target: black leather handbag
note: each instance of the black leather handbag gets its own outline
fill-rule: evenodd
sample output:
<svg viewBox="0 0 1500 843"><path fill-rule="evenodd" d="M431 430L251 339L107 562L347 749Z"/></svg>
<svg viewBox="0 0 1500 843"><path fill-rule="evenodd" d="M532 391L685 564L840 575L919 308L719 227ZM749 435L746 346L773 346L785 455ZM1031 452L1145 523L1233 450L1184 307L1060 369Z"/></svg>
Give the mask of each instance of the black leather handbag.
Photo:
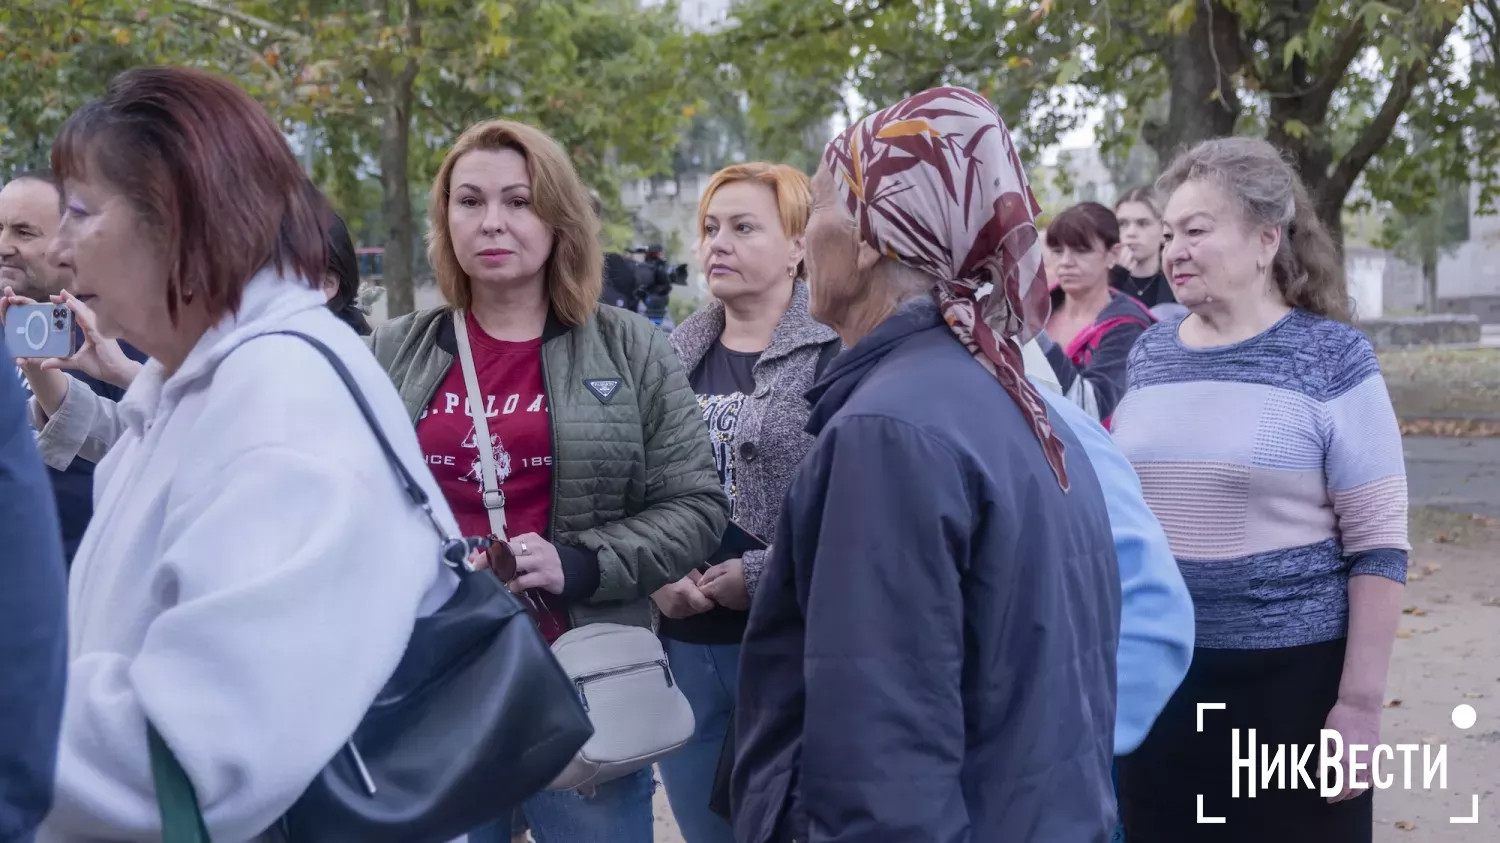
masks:
<svg viewBox="0 0 1500 843"><path fill-rule="evenodd" d="M279 332L304 339L325 356L346 385L414 505L425 511L442 541L441 562L457 571L461 580L453 596L434 614L417 620L402 660L347 744L324 769L280 822L282 834L293 843L443 843L496 820L509 822L514 808L556 779L594 732L572 684L521 602L487 571L474 571L466 562L475 542L452 538L433 514L427 494L397 456L347 367L324 343L303 333Z"/></svg>

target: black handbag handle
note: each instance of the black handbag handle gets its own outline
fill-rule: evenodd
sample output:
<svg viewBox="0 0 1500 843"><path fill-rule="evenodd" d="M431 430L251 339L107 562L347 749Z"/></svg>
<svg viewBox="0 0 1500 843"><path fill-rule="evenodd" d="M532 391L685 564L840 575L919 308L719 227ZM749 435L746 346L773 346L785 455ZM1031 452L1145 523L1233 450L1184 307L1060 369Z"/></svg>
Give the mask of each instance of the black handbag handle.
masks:
<svg viewBox="0 0 1500 843"><path fill-rule="evenodd" d="M396 453L362 391L346 365L336 353L319 339L298 331L273 331L258 336L284 335L299 338L315 348L326 359L343 382L378 442L383 453L398 477L406 494L416 506L420 508L443 541L441 557L445 564L463 574L472 573L475 569L467 562L470 552L488 547L489 540L454 538L438 519L432 507L430 497Z"/></svg>

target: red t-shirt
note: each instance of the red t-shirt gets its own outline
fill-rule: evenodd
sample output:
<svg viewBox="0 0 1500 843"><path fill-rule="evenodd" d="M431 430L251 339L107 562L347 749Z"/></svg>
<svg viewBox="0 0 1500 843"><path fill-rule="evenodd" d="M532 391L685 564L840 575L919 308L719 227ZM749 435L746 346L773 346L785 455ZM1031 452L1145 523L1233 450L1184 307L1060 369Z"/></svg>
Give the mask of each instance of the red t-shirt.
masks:
<svg viewBox="0 0 1500 843"><path fill-rule="evenodd" d="M550 518L552 461L549 413L546 401L540 339L526 342L505 342L489 337L470 314L468 328L479 386L486 414L499 487L504 494L507 531L510 537L530 532L547 536ZM418 439L429 466L465 535L490 536L492 531L482 494L482 466L476 446L477 432L464 404L467 393L461 364L456 360L417 423ZM559 597L534 588L527 593L544 636L550 643L566 631L568 622Z"/></svg>

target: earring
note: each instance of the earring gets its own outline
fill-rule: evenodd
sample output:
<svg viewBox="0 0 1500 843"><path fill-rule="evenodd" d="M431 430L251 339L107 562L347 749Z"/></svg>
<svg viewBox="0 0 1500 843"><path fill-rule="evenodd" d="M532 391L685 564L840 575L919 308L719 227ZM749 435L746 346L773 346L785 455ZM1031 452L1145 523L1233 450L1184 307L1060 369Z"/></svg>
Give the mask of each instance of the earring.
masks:
<svg viewBox="0 0 1500 843"><path fill-rule="evenodd" d="M788 267L788 273L790 277L795 279L797 274L795 265L791 267Z"/></svg>

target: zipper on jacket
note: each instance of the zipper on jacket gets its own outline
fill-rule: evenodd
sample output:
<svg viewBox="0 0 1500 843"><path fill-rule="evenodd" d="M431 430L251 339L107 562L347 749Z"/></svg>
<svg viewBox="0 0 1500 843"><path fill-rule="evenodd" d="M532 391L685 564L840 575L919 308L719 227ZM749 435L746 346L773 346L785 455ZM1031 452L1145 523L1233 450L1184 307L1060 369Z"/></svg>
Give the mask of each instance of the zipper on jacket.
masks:
<svg viewBox="0 0 1500 843"><path fill-rule="evenodd" d="M559 482L558 477L561 461L557 450L556 415L557 410L553 399L546 350L547 343L543 342L540 351L544 394L547 404L549 436L549 446L553 463L550 480L550 495L548 519L548 534L547 539L555 545L557 540L557 511ZM571 605L564 605L564 611L571 629L578 625ZM564 334L562 338L571 338L571 330Z"/></svg>
<svg viewBox="0 0 1500 843"><path fill-rule="evenodd" d="M573 683L586 713L590 709L584 689L586 684L608 678L634 673L653 668L660 668L664 676L668 688L674 687L674 682L667 659L660 659L649 662L644 662L581 675L573 679Z"/></svg>

